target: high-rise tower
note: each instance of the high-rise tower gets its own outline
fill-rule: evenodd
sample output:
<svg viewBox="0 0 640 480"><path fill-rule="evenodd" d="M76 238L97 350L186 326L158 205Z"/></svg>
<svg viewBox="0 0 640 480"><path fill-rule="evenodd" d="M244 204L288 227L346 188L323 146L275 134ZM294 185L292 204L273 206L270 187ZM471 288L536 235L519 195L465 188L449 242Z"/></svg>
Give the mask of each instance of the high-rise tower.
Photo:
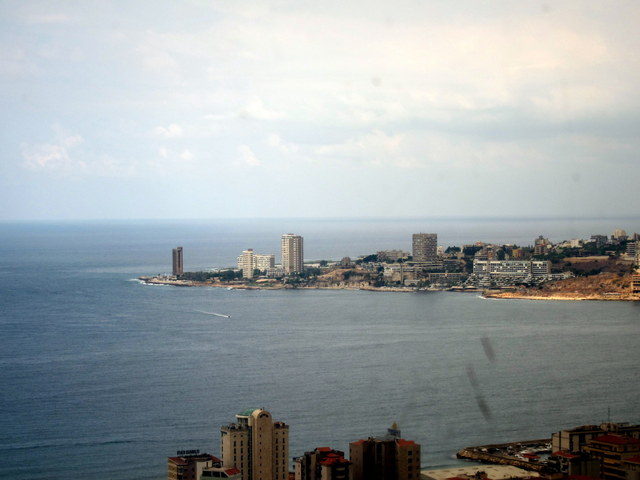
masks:
<svg viewBox="0 0 640 480"><path fill-rule="evenodd" d="M281 251L282 257L282 267L287 274L294 273L299 273L304 270L303 249L303 237L290 233L282 235L282 247Z"/></svg>
<svg viewBox="0 0 640 480"><path fill-rule="evenodd" d="M184 274L183 267L183 249L180 245L172 250L172 257L173 261L172 266L172 272L174 276L178 276Z"/></svg>
<svg viewBox="0 0 640 480"><path fill-rule="evenodd" d="M433 233L419 233L413 234L412 243L412 254L414 262L431 262L437 260L437 234Z"/></svg>
<svg viewBox="0 0 640 480"><path fill-rule="evenodd" d="M221 427L221 451L223 459L223 466L229 468L234 467L242 471L242 480L288 480L288 433L289 427L283 422L273 421L271 414L263 409L248 409L236 415L237 422Z"/></svg>
<svg viewBox="0 0 640 480"><path fill-rule="evenodd" d="M252 280L255 266L255 261L253 249L249 249L242 252L242 270L243 278Z"/></svg>

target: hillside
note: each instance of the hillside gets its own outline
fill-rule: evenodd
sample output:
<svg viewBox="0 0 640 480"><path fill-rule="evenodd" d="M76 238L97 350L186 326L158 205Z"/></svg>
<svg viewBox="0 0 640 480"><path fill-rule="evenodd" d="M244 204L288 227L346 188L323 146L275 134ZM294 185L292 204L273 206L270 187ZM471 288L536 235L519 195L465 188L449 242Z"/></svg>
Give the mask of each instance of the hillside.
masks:
<svg viewBox="0 0 640 480"><path fill-rule="evenodd" d="M521 288L517 290L508 292L486 291L485 296L493 298L507 298L573 300L640 300L640 295L634 295L630 294L631 284L631 274L605 273L595 275L578 277L546 283L536 288Z"/></svg>

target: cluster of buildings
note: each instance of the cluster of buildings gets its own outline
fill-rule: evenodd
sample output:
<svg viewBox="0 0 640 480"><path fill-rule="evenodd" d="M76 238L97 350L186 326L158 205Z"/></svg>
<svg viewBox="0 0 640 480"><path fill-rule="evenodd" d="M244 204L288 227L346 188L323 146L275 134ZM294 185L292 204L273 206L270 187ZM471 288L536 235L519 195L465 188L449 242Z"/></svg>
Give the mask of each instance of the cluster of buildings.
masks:
<svg viewBox="0 0 640 480"><path fill-rule="evenodd" d="M571 277L573 273L564 267L560 258L576 256L582 259L589 258L595 253L605 259L613 256L640 269L640 234L629 235L623 230L615 229L610 237L606 235L593 235L586 241L575 239L554 244L542 235L535 239L532 246L498 245L481 242L446 249L438 244L438 235L434 233L413 233L411 253L400 250L383 250L353 262L347 256L338 262L323 262L313 267L322 267L322 273L335 269L349 269L358 263L359 269L371 272L366 278L377 286L428 287L441 288L493 288L510 287L520 284L538 284L551 280L557 280ZM237 257L237 269L245 280L253 280L258 275L267 278L261 282L282 279L305 272L303 236L288 233L281 236L281 263L277 266L275 255L258 253L250 248ZM173 276L178 277L184 273L182 247L173 248ZM634 277L632 290L640 293L640 277Z"/></svg>
<svg viewBox="0 0 640 480"><path fill-rule="evenodd" d="M300 273L304 271L304 244L303 237L292 233L288 233L281 236L281 257L282 261L280 267L276 268L275 259L275 254L258 254L253 252L253 249L246 249L237 259L237 268L242 271L243 278L248 279L252 279L256 271L264 272L267 277L274 278L292 274Z"/></svg>
<svg viewBox="0 0 640 480"><path fill-rule="evenodd" d="M167 460L169 480L196 480L219 479L244 480L491 480L481 469L469 474L445 475L450 469L421 471L421 446L413 441L403 439L395 422L387 431L386 435L353 441L349 445L349 458L344 452L328 447L318 447L294 458L292 472L289 454L289 426L283 422L274 420L269 412L263 409L248 409L237 414L235 422L220 427L220 457L194 450L179 451ZM576 480L640 480L640 426L627 423L605 423L600 425L586 425L554 433L546 445L533 443L515 443L467 448L478 452L478 456L468 455L462 457L489 463L504 465L505 470L520 467L517 473L510 472L508 477L513 479Z"/></svg>
<svg viewBox="0 0 640 480"><path fill-rule="evenodd" d="M578 476L596 478L607 480L640 480L640 425L630 425L626 423L607 423L599 425L588 425L558 432L552 435L552 454L549 461L550 470L565 476Z"/></svg>
<svg viewBox="0 0 640 480"><path fill-rule="evenodd" d="M221 427L221 458L196 450L178 451L176 456L168 457L168 480L203 480L213 478L239 480L418 480L420 476L420 445L412 441L402 439L400 432L395 424L388 430L387 435L354 441L349 446L349 460L345 457L344 452L327 447L319 447L293 459L294 471L289 471L289 426L283 422L274 420L269 412L263 409L249 409L236 414L236 421Z"/></svg>

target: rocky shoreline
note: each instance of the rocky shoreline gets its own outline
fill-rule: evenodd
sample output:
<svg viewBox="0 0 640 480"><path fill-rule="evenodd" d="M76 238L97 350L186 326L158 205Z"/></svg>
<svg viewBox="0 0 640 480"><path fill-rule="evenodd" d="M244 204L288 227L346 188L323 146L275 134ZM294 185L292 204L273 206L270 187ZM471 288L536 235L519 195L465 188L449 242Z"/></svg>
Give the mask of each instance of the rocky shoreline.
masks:
<svg viewBox="0 0 640 480"><path fill-rule="evenodd" d="M557 287L559 282L555 282L554 287L546 289L520 289L516 291L465 289L452 288L440 289L435 288L419 289L412 287L376 287L365 284L351 284L337 283L333 285L293 285L274 282L264 282L260 284L247 284L241 281L221 282L201 282L189 280L182 280L166 276L142 276L137 280L150 285L164 285L182 287L206 287L245 290L276 290L299 289L328 290L359 290L377 292L389 292L412 293L426 291L480 292L483 297L491 299L508 299L554 301L640 301L640 294L633 294L622 291L608 291L604 292L592 291L582 291L575 289L575 282L571 284L573 291L563 291Z"/></svg>
<svg viewBox="0 0 640 480"><path fill-rule="evenodd" d="M329 286L325 285L293 285L271 282L266 282L262 284L247 285L241 282L202 282L187 280L182 280L169 277L159 276L151 277L143 276L137 278L141 283L152 285L162 285L182 287L201 287L224 288L231 290L276 290L299 289L324 290L357 290L381 292L392 292L409 293L421 291L464 291L462 290L440 289L419 289L412 287L376 287L368 285L348 285L338 284ZM466 289L465 292L481 292L480 290L470 289Z"/></svg>
<svg viewBox="0 0 640 480"><path fill-rule="evenodd" d="M538 300L569 301L640 301L640 295L617 293L589 294L571 293L559 293L544 295L532 293L504 292L487 291L482 293L485 298L502 299Z"/></svg>

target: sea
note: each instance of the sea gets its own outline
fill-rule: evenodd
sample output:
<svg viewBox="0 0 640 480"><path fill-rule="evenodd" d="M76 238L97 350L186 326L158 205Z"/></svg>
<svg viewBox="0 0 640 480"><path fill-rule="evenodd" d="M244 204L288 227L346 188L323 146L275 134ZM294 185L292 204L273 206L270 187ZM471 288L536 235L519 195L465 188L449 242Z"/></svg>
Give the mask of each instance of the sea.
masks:
<svg viewBox="0 0 640 480"><path fill-rule="evenodd" d="M22 480L82 478L119 480L167 478L167 458L180 450L198 450L219 456L220 428L246 408L263 408L290 426L290 457L325 445L348 453L349 442L383 434L395 422L405 438L422 444L422 469L459 465L454 453L465 446L545 438L562 429L608 421L640 423L640 302L489 300L475 293L429 292L405 293L338 290L236 290L143 285L137 277L170 272L172 247L183 246L186 271L231 267L243 249L278 255L282 233L303 235L305 260L337 260L387 249L411 250L411 233L437 233L440 245L449 246L483 242L531 245L538 234L559 241L611 233L614 228L640 232L640 218L426 219L285 219L4 222L0 228L0 478Z"/></svg>

